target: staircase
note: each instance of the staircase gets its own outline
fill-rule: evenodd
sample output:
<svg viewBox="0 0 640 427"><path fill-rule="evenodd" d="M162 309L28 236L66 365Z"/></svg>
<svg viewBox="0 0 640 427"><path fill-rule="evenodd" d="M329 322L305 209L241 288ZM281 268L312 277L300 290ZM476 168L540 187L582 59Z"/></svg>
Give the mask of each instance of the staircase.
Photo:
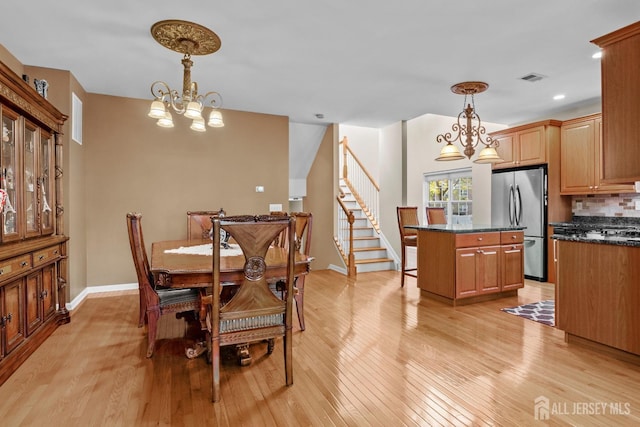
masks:
<svg viewBox="0 0 640 427"><path fill-rule="evenodd" d="M354 240L353 244L356 268L357 273L366 272L390 270L395 270L395 263L393 259L388 257L387 249L383 246L380 238L363 211L363 210L348 188L341 179L340 187L345 196L342 199L343 203L352 211L355 217L354 228Z"/></svg>

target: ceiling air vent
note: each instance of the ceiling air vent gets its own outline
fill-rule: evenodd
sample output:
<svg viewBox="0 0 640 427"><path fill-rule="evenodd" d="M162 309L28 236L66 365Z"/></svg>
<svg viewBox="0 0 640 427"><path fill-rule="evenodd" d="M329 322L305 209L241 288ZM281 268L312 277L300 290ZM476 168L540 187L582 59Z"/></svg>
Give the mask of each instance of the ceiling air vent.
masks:
<svg viewBox="0 0 640 427"><path fill-rule="evenodd" d="M522 80L530 82L536 82L542 80L545 76L540 74L534 73L530 73L520 78Z"/></svg>

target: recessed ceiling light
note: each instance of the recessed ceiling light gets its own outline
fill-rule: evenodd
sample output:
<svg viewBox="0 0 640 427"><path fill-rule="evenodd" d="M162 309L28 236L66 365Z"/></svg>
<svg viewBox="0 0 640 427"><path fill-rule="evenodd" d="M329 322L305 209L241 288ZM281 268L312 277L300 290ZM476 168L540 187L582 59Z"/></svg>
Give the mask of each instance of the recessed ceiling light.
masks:
<svg viewBox="0 0 640 427"><path fill-rule="evenodd" d="M561 100L565 98L565 95L563 94L558 94L553 97L554 100Z"/></svg>
<svg viewBox="0 0 640 427"><path fill-rule="evenodd" d="M597 51L599 52L594 53L592 56L593 59L598 59L602 57L602 51Z"/></svg>

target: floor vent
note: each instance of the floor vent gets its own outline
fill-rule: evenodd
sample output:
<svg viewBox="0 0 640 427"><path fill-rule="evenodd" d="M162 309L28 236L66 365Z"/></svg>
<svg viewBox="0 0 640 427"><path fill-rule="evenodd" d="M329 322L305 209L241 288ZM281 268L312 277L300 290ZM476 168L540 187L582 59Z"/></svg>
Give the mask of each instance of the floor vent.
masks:
<svg viewBox="0 0 640 427"><path fill-rule="evenodd" d="M535 73L530 73L520 78L522 80L530 82L536 82L541 80L547 76Z"/></svg>

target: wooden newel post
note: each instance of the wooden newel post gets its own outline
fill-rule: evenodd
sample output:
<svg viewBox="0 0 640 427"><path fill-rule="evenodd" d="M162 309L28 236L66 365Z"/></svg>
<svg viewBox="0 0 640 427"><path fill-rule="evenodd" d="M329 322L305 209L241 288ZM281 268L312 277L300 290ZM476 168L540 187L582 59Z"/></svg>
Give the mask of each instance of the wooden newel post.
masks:
<svg viewBox="0 0 640 427"><path fill-rule="evenodd" d="M343 165L342 178L346 180L348 175L347 160L348 144L348 140L346 136L344 136L342 141L343 145Z"/></svg>
<svg viewBox="0 0 640 427"><path fill-rule="evenodd" d="M349 229L349 248L350 248L348 256L348 271L347 273L348 277L355 278L357 273L356 268L355 261L355 257L353 247L353 226L355 219L355 217L352 211L349 211L348 215Z"/></svg>

